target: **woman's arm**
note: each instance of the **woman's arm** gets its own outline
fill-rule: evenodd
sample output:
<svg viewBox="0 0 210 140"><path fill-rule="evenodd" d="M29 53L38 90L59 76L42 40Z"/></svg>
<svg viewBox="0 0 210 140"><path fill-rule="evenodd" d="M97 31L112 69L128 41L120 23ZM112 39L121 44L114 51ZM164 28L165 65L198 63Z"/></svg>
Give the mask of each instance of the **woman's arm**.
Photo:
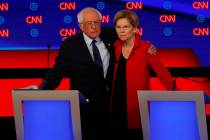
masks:
<svg viewBox="0 0 210 140"><path fill-rule="evenodd" d="M160 81L164 86L167 90L173 90L174 88L174 82L173 78L170 73L167 69L161 62L158 55L154 55L148 54L147 56L148 60L147 58L149 64L155 72Z"/></svg>

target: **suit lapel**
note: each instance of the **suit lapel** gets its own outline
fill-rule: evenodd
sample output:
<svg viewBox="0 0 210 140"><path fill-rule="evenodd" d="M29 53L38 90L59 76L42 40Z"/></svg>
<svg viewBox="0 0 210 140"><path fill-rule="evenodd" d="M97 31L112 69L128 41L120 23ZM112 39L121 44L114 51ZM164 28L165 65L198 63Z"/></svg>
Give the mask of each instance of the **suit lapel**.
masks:
<svg viewBox="0 0 210 140"><path fill-rule="evenodd" d="M89 62L95 65L95 64L89 51L86 43L83 36L83 35L82 31L80 34L79 32L79 37L78 42L81 44L79 46L81 47L81 51L82 55L86 57Z"/></svg>
<svg viewBox="0 0 210 140"><path fill-rule="evenodd" d="M109 65L108 68L107 73L105 78L106 80L107 76L108 78L113 69L113 65L114 55L113 47L113 43L109 41L102 38L101 38L103 41L110 55Z"/></svg>
<svg viewBox="0 0 210 140"><path fill-rule="evenodd" d="M83 33L79 33L78 43L79 41L80 45L79 45L81 48L81 54L84 56L82 56L85 60L86 61L92 66L94 67L95 71L95 72L99 74L98 68L97 67L93 59L92 58L92 57L89 51L86 43L83 36ZM100 74L102 78L103 76L104 78L104 76Z"/></svg>
<svg viewBox="0 0 210 140"><path fill-rule="evenodd" d="M85 41L83 35L82 31L81 33L78 34L78 43L81 45L79 45L81 50L81 54L86 58L88 62L96 68L97 68L94 61L93 60L91 55L88 49ZM105 45L105 46L107 49L110 55L110 57L108 69L107 74L105 78L107 77L112 70L113 66L114 58L113 43L114 42L108 41L110 40L103 38L101 35L100 37Z"/></svg>

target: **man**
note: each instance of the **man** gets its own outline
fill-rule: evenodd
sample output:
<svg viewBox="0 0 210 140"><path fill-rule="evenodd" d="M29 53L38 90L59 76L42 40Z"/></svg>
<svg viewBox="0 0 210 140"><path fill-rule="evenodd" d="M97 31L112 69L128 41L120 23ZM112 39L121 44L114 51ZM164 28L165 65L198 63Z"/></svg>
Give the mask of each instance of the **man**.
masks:
<svg viewBox="0 0 210 140"><path fill-rule="evenodd" d="M39 87L39 89L54 89L58 86L64 75L71 78L70 82L72 90L79 90L85 97L89 102L85 104L81 104L81 117L82 131L83 139L92 140L100 140L105 139L108 133L108 111L111 88L112 83L114 58L112 42L104 37L106 34L101 33L101 16L100 12L93 8L85 8L78 13L78 24L82 32L72 37L68 38L63 41L57 57L53 68L45 77L43 82ZM93 47L97 47L98 53L94 51ZM99 58L96 57L99 53Z"/></svg>
<svg viewBox="0 0 210 140"><path fill-rule="evenodd" d="M72 90L79 90L85 97L89 102L81 105L81 120L83 140L98 140L109 139L108 137L109 131L108 127L109 123L108 119L110 99L112 86L113 75L114 55L113 47L112 45L117 36L113 36L110 30L101 31L101 13L97 10L93 8L88 7L81 10L77 15L78 19L78 24L82 32L72 37L68 38L63 41L54 65L52 70L46 75L43 81L39 87L39 89L55 89L59 84L64 76L71 78L70 82L70 86Z"/></svg>

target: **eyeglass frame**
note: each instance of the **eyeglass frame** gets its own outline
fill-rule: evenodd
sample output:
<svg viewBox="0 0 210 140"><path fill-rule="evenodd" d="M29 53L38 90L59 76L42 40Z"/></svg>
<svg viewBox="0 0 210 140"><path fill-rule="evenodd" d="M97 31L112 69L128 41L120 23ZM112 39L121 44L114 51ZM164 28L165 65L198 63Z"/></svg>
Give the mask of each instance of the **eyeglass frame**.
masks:
<svg viewBox="0 0 210 140"><path fill-rule="evenodd" d="M126 26L118 27L120 26L115 26L116 31L117 30L121 30L122 29L127 31L128 30L133 26L130 25L124 25Z"/></svg>
<svg viewBox="0 0 210 140"><path fill-rule="evenodd" d="M98 26L101 24L101 20L96 20L98 21L87 21L79 24L85 25L89 27L93 26L91 25Z"/></svg>

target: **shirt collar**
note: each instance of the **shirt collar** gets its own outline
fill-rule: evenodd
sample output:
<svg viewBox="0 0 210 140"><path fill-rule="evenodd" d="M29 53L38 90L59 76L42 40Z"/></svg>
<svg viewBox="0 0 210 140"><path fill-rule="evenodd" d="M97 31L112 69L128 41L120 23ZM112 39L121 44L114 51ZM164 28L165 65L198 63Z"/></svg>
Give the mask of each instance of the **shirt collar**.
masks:
<svg viewBox="0 0 210 140"><path fill-rule="evenodd" d="M83 32L83 36L86 43L88 47L92 45L91 44L93 40L94 39L92 39L89 37ZM95 40L98 42L101 41L101 40L98 36Z"/></svg>

